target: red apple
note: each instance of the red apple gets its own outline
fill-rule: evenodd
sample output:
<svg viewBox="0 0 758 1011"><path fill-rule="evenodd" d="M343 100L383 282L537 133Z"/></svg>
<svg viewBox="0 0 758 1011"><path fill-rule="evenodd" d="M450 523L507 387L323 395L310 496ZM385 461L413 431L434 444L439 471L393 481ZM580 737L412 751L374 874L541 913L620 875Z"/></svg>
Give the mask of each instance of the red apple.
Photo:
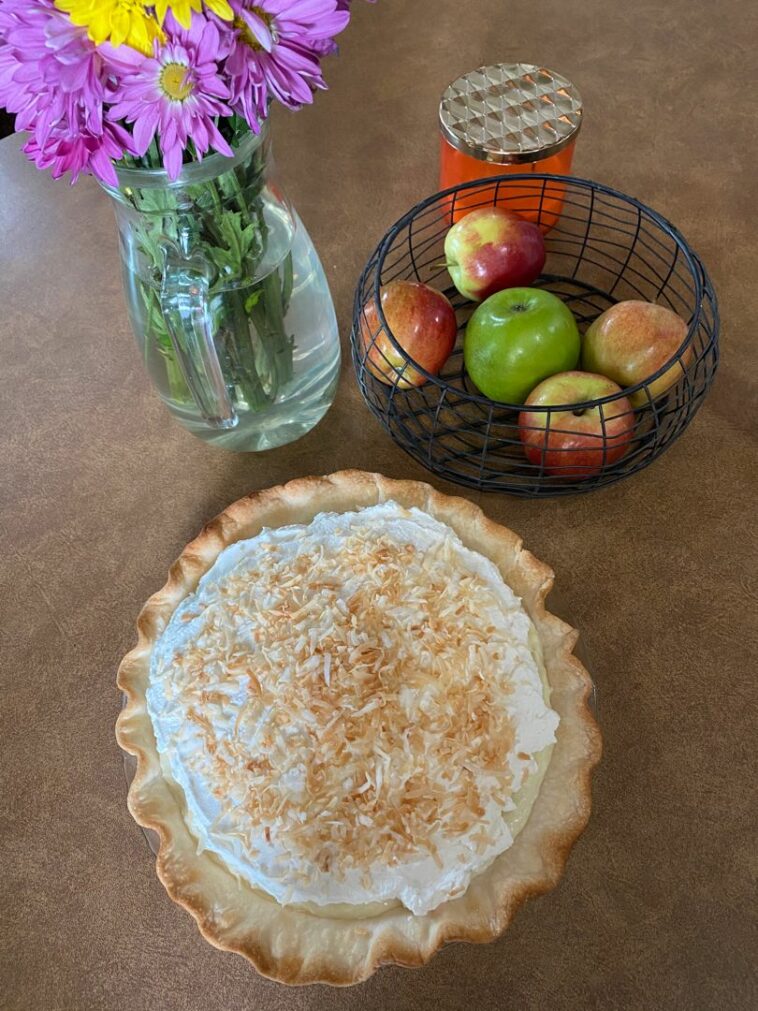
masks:
<svg viewBox="0 0 758 1011"><path fill-rule="evenodd" d="M506 288L528 286L539 276L545 261L545 248L543 236L539 227L498 206L490 206L473 210L451 227L446 236L444 247L448 269L456 288L464 297L474 301L483 301L491 295Z"/></svg>
<svg viewBox="0 0 758 1011"><path fill-rule="evenodd" d="M528 461L542 467L547 474L559 477L584 478L596 475L605 467L619 460L630 448L634 431L634 410L628 398L622 397L604 404L579 410L521 411L519 415L519 433ZM545 408L599 399L621 393L620 387L607 377L587 372L569 371L546 378L533 390L524 405Z"/></svg>
<svg viewBox="0 0 758 1011"><path fill-rule="evenodd" d="M456 340L457 324L455 313L448 299L440 292L422 283L403 280L395 280L382 287L380 294L382 309L388 326L396 341L411 358L430 373L437 374L451 354ZM418 370L408 365L408 357L394 347L380 321L375 300L371 299L363 308L360 329L363 346L368 352L366 364L370 372L383 382L404 389L425 384L426 379Z"/></svg>
<svg viewBox="0 0 758 1011"><path fill-rule="evenodd" d="M645 380L674 357L686 338L688 328L686 322L670 309L653 303L631 300L617 303L599 316L589 327L582 341L582 367L607 376L624 388L635 385ZM691 346L659 377L646 387L654 400L679 380L692 359ZM629 396L633 406L638 407L648 404L648 397L643 389Z"/></svg>

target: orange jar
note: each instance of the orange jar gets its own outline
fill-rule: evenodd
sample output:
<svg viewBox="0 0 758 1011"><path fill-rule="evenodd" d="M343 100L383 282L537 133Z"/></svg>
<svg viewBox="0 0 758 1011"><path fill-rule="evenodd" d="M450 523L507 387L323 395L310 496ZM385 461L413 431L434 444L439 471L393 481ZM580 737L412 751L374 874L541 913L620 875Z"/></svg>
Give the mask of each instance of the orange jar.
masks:
<svg viewBox="0 0 758 1011"><path fill-rule="evenodd" d="M457 79L444 91L439 108L440 136L440 185L442 190L470 181L517 173L570 174L575 143L582 122L582 103L578 91L565 77L545 68L527 64L498 64L477 69ZM565 189L559 182L544 183L537 180L504 184L496 202L523 217L538 222L545 232L554 226L562 211ZM456 194L452 210L454 221L483 202L475 189Z"/></svg>

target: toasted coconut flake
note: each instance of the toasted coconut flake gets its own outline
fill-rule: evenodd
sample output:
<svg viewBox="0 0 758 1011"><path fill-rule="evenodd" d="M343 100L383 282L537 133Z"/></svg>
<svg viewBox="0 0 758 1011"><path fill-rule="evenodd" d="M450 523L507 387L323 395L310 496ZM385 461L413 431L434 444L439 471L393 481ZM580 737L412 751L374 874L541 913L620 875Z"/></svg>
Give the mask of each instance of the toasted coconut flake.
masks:
<svg viewBox="0 0 758 1011"><path fill-rule="evenodd" d="M206 742L196 766L218 797L236 800L213 830L240 839L251 855L262 838L286 849L305 877L316 872L339 875L354 867L365 876L378 863L391 866L426 851L441 869L440 843L465 836L479 853L493 841L480 823L492 798L505 805L512 794L509 760L515 735L507 712L511 670L531 658L525 645L514 641L501 621L502 603L485 579L458 567L448 541L429 552L361 528L343 539L338 554L302 535L295 555L269 543L249 569L228 574L202 613L202 628L191 647L173 655L168 680L177 705Z"/></svg>

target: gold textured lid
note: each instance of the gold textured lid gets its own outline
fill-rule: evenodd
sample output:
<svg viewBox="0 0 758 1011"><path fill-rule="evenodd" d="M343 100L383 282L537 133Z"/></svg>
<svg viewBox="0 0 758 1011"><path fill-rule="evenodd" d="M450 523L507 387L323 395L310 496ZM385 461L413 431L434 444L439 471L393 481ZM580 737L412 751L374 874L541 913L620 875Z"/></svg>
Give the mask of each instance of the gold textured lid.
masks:
<svg viewBox="0 0 758 1011"><path fill-rule="evenodd" d="M442 134L455 148L479 160L500 164L528 163L548 157L558 152L577 136L582 121L582 102L578 90L566 78L546 68L528 64L519 63L485 66L459 77L444 91L440 104L439 115Z"/></svg>

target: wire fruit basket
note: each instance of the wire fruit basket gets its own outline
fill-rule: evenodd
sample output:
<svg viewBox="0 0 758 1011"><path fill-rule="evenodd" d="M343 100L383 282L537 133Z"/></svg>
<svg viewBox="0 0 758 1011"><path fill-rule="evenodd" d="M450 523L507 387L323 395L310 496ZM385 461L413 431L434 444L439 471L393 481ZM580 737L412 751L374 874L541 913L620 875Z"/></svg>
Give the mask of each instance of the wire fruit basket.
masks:
<svg viewBox="0 0 758 1011"><path fill-rule="evenodd" d="M358 382L366 403L401 448L435 474L460 485L530 497L583 493L616 482L652 463L684 431L702 402L717 369L719 320L715 294L706 270L679 232L663 217L635 199L594 182L572 177L531 174L515 174L459 185L420 202L390 228L369 259L356 289L351 347ZM632 299L658 303L672 309L688 323L687 337L674 356L644 382L599 400L544 408L494 402L480 393L463 368L463 333L475 306L456 291L444 264L443 243L448 230L465 212L495 204L538 223L544 232L547 256L542 275L534 284L558 295L574 314L581 332L613 303ZM458 335L454 351L438 375L431 374L404 352L387 326L379 299L380 287L395 279L418 281L443 291L456 311ZM525 454L519 427L534 427L560 433L558 413L598 408L605 434L605 420L621 413L613 404L628 396L636 405L628 420L628 449L620 459L602 458L602 466L592 475L570 466L570 448L562 475L546 468L544 453L533 463ZM407 362L382 382L366 364L381 331ZM655 380L674 367L677 380L661 395L656 393ZM423 385L403 389L402 374L412 368L424 377ZM373 301L380 329L367 335L368 317L364 310Z"/></svg>

